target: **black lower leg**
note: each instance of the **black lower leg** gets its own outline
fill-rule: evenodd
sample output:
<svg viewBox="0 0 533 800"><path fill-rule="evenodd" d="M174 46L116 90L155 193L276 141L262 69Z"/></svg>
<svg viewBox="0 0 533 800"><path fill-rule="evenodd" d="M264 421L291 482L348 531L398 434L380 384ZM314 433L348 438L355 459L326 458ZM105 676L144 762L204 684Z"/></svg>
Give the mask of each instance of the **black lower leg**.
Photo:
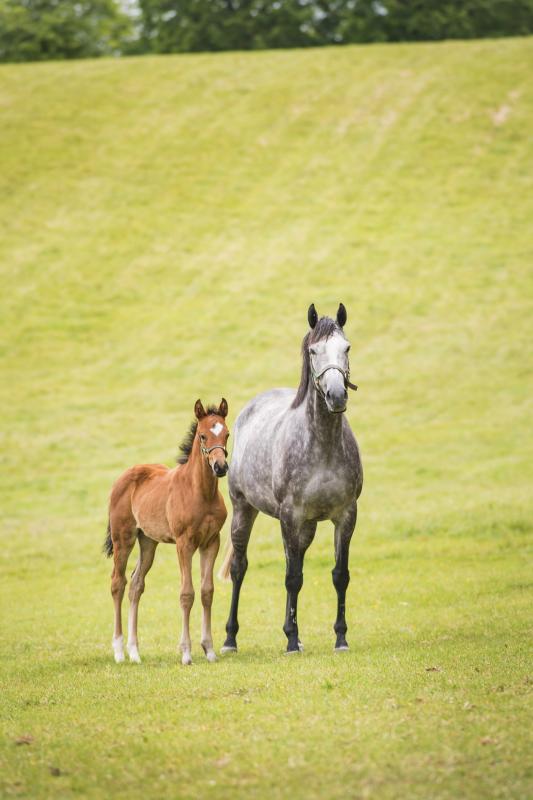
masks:
<svg viewBox="0 0 533 800"><path fill-rule="evenodd" d="M345 604L346 592L350 578L349 569L345 566L336 566L332 572L333 581L337 594L337 616L334 626L334 630L336 634L336 643L335 648L340 649L347 648L346 634L347 630L347 626L345 616Z"/></svg>
<svg viewBox="0 0 533 800"><path fill-rule="evenodd" d="M285 582L287 591L286 617L283 629L288 639L287 652L294 652L299 650L299 644L297 618L297 607L298 595L303 583L303 574L301 570L297 572L288 571Z"/></svg>
<svg viewBox="0 0 533 800"><path fill-rule="evenodd" d="M241 587L247 567L247 559L240 560L236 563L235 556L230 570L233 584L232 597L229 615L226 627L227 636L224 645L225 648L237 648L236 637L239 629L238 616L238 607Z"/></svg>

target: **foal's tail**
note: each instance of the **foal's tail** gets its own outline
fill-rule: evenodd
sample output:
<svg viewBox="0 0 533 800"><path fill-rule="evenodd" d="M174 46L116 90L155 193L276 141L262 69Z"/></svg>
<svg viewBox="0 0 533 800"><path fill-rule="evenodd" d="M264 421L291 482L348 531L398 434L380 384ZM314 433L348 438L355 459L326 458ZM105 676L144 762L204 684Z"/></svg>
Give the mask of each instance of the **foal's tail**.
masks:
<svg viewBox="0 0 533 800"><path fill-rule="evenodd" d="M102 550L108 559L113 555L113 544L111 534L110 522L108 520L107 533L103 546Z"/></svg>
<svg viewBox="0 0 533 800"><path fill-rule="evenodd" d="M217 574L218 579L222 581L228 581L230 578L230 569L233 557L234 551L230 535L228 539L226 546L226 553L222 564Z"/></svg>

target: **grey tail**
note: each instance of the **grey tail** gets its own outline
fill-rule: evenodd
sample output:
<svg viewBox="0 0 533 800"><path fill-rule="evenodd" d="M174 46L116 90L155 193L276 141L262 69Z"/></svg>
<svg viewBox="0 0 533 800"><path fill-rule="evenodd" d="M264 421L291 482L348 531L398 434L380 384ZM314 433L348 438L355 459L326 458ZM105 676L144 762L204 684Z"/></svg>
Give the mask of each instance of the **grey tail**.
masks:
<svg viewBox="0 0 533 800"><path fill-rule="evenodd" d="M108 520L107 533L102 550L106 557L110 558L113 553L113 544L111 534L110 523Z"/></svg>

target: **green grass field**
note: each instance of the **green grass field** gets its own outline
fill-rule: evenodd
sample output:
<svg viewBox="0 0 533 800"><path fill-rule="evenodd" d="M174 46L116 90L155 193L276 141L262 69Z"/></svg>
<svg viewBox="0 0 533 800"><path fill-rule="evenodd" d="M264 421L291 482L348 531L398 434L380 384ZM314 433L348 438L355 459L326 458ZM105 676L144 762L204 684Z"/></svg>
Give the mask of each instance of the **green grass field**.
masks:
<svg viewBox="0 0 533 800"><path fill-rule="evenodd" d="M0 67L0 178L2 513L0 795L27 798L429 798L527 798L533 795L531 688L532 533L531 342L532 101L531 96L532 40L515 40L167 57ZM307 557L298 619L306 653L290 659L283 657L284 561L278 523L260 517L253 532L241 606L240 652L209 666L200 654L200 593L193 609L194 665L183 669L175 652L179 634L178 573L173 547L160 546L140 609L141 666L112 663L110 565L101 554L110 484L123 468L142 461L172 463L197 398L230 401L230 422L253 395L272 386L297 385L308 303L331 315L341 299L347 306L354 394L347 412L363 453L365 483L352 550L348 613L350 653L335 656L332 527L323 523ZM222 646L231 586L217 583L214 608L215 648Z"/></svg>

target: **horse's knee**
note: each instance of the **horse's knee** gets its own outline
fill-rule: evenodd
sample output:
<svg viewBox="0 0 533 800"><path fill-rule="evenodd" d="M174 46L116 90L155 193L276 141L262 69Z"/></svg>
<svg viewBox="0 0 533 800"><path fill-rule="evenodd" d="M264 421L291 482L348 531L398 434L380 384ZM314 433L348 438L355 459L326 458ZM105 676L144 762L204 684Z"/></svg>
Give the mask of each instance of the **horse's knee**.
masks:
<svg viewBox="0 0 533 800"><path fill-rule="evenodd" d="M290 572L286 574L285 584L287 592L293 593L297 593L301 590L303 583L303 572L295 573Z"/></svg>
<svg viewBox="0 0 533 800"><path fill-rule="evenodd" d="M338 593L339 592L346 591L350 580L350 574L347 568L343 569L337 568L332 569L332 577L334 586Z"/></svg>
<svg viewBox="0 0 533 800"><path fill-rule="evenodd" d="M244 579L248 566L248 561L246 555L235 551L230 569L230 574L233 582L240 583Z"/></svg>
<svg viewBox="0 0 533 800"><path fill-rule="evenodd" d="M194 602L195 595L194 591L184 591L180 593L180 603L183 610L188 611L191 609Z"/></svg>

